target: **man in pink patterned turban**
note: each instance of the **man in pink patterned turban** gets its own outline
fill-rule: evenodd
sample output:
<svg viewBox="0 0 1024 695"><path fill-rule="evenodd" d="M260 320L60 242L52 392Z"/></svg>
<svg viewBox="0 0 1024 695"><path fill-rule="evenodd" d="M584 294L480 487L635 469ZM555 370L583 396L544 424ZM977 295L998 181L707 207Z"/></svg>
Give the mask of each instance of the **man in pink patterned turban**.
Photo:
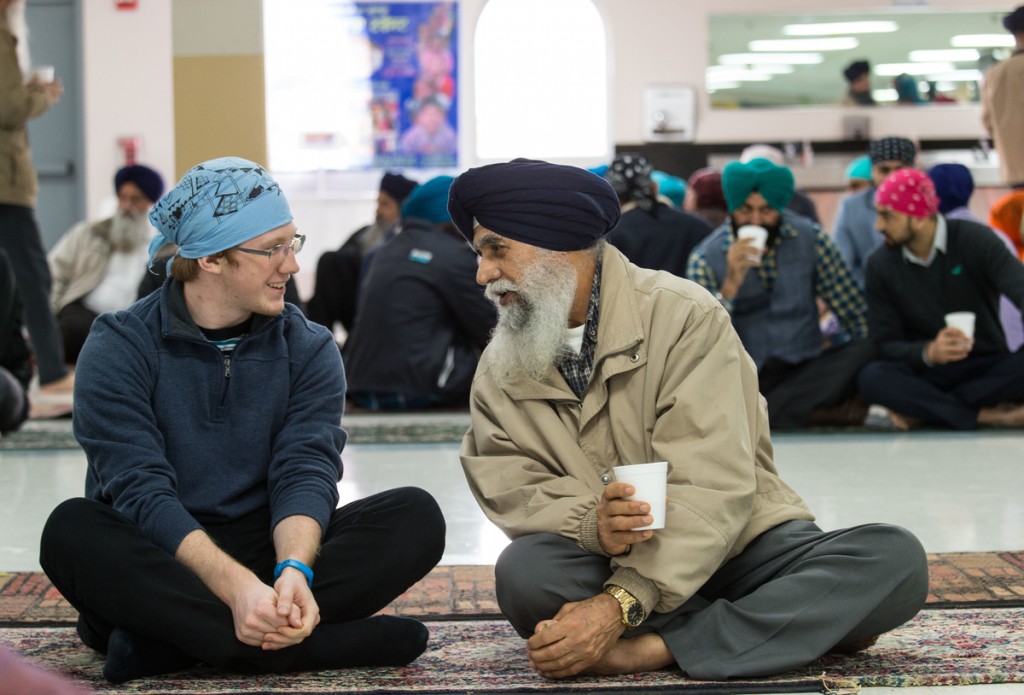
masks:
<svg viewBox="0 0 1024 695"><path fill-rule="evenodd" d="M887 407L893 422L899 429L924 426L970 430L979 427L1024 427L1024 348L1010 353L999 318L999 295L1004 294L1020 309L1024 309L1024 267L987 226L968 220L947 218L938 212L939 202L933 182L923 171L903 168L889 175L876 190L877 226L886 244L868 258L865 274L869 335L876 343L881 359L866 366L858 377L860 391L865 400ZM948 325L947 314L964 311L974 315L973 332Z"/></svg>

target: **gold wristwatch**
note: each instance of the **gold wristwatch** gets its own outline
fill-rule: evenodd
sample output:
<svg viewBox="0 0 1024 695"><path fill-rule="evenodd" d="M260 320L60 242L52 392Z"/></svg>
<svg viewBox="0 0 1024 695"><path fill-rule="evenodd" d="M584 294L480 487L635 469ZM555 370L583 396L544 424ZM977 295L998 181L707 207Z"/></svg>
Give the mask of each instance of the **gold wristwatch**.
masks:
<svg viewBox="0 0 1024 695"><path fill-rule="evenodd" d="M610 595L619 602L621 611L620 620L628 629L634 628L640 625L646 617L646 612L642 604L631 594L626 590L621 587L614 585L607 585L603 591Z"/></svg>

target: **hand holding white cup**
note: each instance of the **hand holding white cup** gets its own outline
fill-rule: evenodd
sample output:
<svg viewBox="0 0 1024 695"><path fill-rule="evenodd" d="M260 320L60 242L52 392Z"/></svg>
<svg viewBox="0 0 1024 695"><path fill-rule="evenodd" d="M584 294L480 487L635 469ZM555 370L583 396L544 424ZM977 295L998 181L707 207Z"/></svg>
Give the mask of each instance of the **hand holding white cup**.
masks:
<svg viewBox="0 0 1024 695"><path fill-rule="evenodd" d="M750 240L748 245L757 250L757 255L750 260L759 261L764 251L768 236L768 230L761 226L757 225L743 225L737 231L737 239L742 240Z"/></svg>
<svg viewBox="0 0 1024 695"><path fill-rule="evenodd" d="M952 312L945 315L945 322L947 327L952 327L958 329L967 337L969 341L973 342L976 317L975 312L964 311L959 312Z"/></svg>
<svg viewBox="0 0 1024 695"><path fill-rule="evenodd" d="M55 68L51 65L45 65L34 68L31 73L32 78L37 82L41 84L48 84L53 82L55 78Z"/></svg>
<svg viewBox="0 0 1024 695"><path fill-rule="evenodd" d="M665 525L667 489L667 461L619 466L613 468L616 482L627 483L635 488L635 494L625 499L642 501L648 504L650 508L649 514L653 519L653 524L634 528L633 531L662 529Z"/></svg>

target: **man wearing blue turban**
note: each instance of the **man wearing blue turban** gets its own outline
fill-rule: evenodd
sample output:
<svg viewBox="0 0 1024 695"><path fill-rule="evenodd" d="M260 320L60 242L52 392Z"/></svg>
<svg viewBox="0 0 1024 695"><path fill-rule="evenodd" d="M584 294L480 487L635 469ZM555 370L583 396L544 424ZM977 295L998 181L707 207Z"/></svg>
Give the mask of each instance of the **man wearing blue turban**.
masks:
<svg viewBox="0 0 1024 695"><path fill-rule="evenodd" d="M724 168L722 181L730 218L693 250L686 275L713 293L730 313L734 327L757 366L761 391L767 400L771 428L803 428L814 425L861 425L868 409L857 397L856 383L857 371L874 357L873 347L867 339L866 306L864 297L827 232L809 220L786 209L794 189L794 176L789 169L758 157L746 163L732 162ZM846 341L824 349L817 297L836 315L845 333ZM767 238L759 249L746 235L752 227Z"/></svg>
<svg viewBox="0 0 1024 695"><path fill-rule="evenodd" d="M284 300L285 282L300 269L295 258L303 245L281 188L260 165L240 158L222 158L195 165L149 214L159 233L151 254L168 242L177 247L163 288L124 310L98 317L78 361L74 429L89 461L85 497L64 501L51 515L42 533L40 563L54 584L79 612L78 634L86 645L106 655L104 677L115 683L179 670L199 662L243 672L274 672L409 663L425 649L427 629L414 619L372 616L434 567L444 547L444 521L433 497L413 487L390 491L337 508L344 432L340 426L345 390L343 367L331 334Z"/></svg>
<svg viewBox="0 0 1024 695"><path fill-rule="evenodd" d="M438 176L418 186L402 204L401 233L386 243L373 256L360 295L355 324L345 344L344 354L349 380L349 398L355 405L373 410L423 409L439 406L465 407L476 366L496 320L495 310L473 279L477 263L475 254L452 224L447 205L452 176Z"/></svg>
<svg viewBox="0 0 1024 695"><path fill-rule="evenodd" d="M471 425L459 454L470 488L487 517L512 539L495 564L497 604L526 643L531 665L545 678L567 678L583 672L610 674L650 671L676 665L692 678L711 679L770 674L804 666L831 649L858 650L917 613L927 594L927 562L919 542L905 530L877 523L827 533L814 524L810 510L774 469L765 402L758 393L758 375L720 303L697 285L669 273L640 268L604 240L619 218L619 202L610 183L586 170L530 160L518 160L467 170L452 183L448 207L456 224L481 256L475 276L499 310L498 326L480 361L470 396ZM667 461L667 510L664 528L639 530L652 523L649 500L631 499L636 489L613 478L614 468L653 461Z"/></svg>

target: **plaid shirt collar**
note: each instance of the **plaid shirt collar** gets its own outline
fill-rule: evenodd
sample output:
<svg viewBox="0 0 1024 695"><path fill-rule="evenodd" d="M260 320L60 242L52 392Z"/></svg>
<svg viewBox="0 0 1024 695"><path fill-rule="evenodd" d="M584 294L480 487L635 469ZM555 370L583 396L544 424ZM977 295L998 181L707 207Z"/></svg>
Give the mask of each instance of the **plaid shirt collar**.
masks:
<svg viewBox="0 0 1024 695"><path fill-rule="evenodd" d="M599 313L602 261L599 259L596 266L592 283L587 317L581 350L578 355L570 347L564 347L554 363L556 367L576 396L582 400L593 369L596 343Z"/></svg>

